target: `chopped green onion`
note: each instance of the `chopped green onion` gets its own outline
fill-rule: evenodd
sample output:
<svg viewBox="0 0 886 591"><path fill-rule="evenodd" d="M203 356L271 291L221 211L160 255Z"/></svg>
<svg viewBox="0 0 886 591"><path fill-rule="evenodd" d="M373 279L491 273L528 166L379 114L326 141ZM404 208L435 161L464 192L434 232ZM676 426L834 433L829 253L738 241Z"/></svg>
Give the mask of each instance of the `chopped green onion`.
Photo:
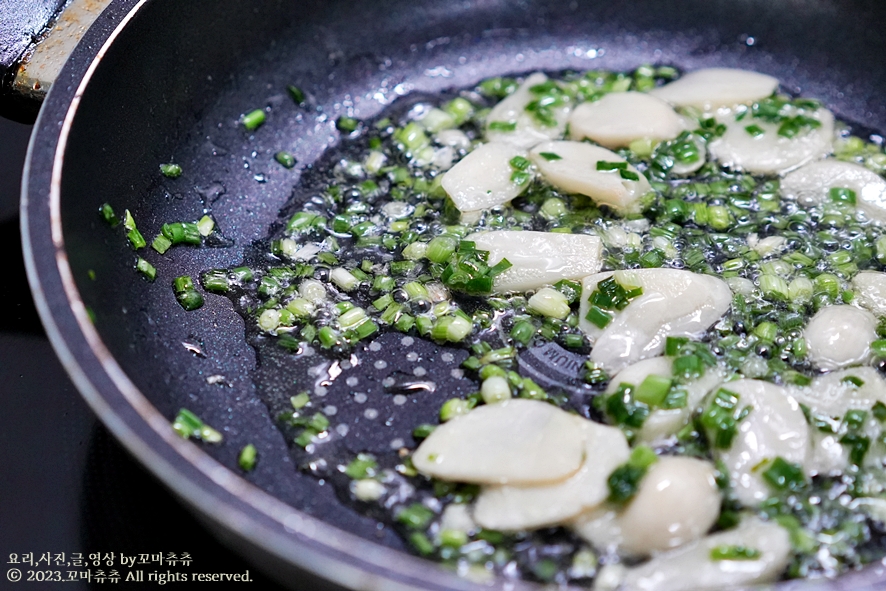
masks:
<svg viewBox="0 0 886 591"><path fill-rule="evenodd" d="M289 169L294 167L296 163L296 159L290 152L284 151L278 151L274 156L275 160L285 168Z"/></svg>
<svg viewBox="0 0 886 591"><path fill-rule="evenodd" d="M171 179L175 179L181 176L183 171L180 165L173 163L167 164L161 164L159 167L162 174L166 177Z"/></svg>
<svg viewBox="0 0 886 591"><path fill-rule="evenodd" d="M648 469L657 459L655 452L647 446L641 445L633 450L628 461L614 470L607 481L610 492L608 500L613 503L623 505L637 493L641 481Z"/></svg>
<svg viewBox="0 0 886 591"><path fill-rule="evenodd" d="M757 137L764 135L764 130L759 126L755 124L745 126L745 131L752 136Z"/></svg>
<svg viewBox="0 0 886 591"><path fill-rule="evenodd" d="M264 111L260 109L256 109L242 116L242 123L246 129L251 131L256 129L264 123L266 119L266 115Z"/></svg>
<svg viewBox="0 0 886 591"><path fill-rule="evenodd" d="M374 455L363 453L359 453L344 469L344 473L353 480L360 480L375 477L378 473L378 465Z"/></svg>
<svg viewBox="0 0 886 591"><path fill-rule="evenodd" d="M306 96L303 90L296 86L292 85L287 85L287 91L292 99L296 104L300 105L305 104Z"/></svg>
<svg viewBox="0 0 886 591"><path fill-rule="evenodd" d="M758 559L762 556L762 552L754 548L750 548L742 545L719 545L711 549L710 554L711 560L717 561L730 560L754 560Z"/></svg>
<svg viewBox="0 0 886 591"><path fill-rule="evenodd" d="M831 188L829 191L829 196L830 200L836 203L844 203L852 205L856 205L857 197L856 192L847 188Z"/></svg>
<svg viewBox="0 0 886 591"><path fill-rule="evenodd" d="M488 126L490 130L494 131L509 132L516 130L516 122L492 121L494 122L490 122Z"/></svg>
<svg viewBox="0 0 886 591"><path fill-rule="evenodd" d="M347 133L354 132L359 126L359 121L354 118L346 116L341 116L336 122L336 128L340 131Z"/></svg>
<svg viewBox="0 0 886 591"><path fill-rule="evenodd" d="M250 443L243 447L238 457L238 464L242 470L249 472L255 468L257 461L257 449L254 444Z"/></svg>
<svg viewBox="0 0 886 591"><path fill-rule="evenodd" d="M653 407L661 405L671 388L673 381L669 378L662 376L650 374L640 384L634 391L634 399L647 405Z"/></svg>
<svg viewBox="0 0 886 591"><path fill-rule="evenodd" d="M552 161L561 160L562 156L552 152L542 152L538 154L544 158L544 159L548 161Z"/></svg>
<svg viewBox="0 0 886 591"><path fill-rule="evenodd" d="M112 227L116 227L120 221L116 215L113 209L108 203L103 203L99 210L100 215L104 219L106 223Z"/></svg>
<svg viewBox="0 0 886 591"><path fill-rule="evenodd" d="M154 281L157 273L156 268L143 258L138 257L136 265L136 269L140 272L150 281Z"/></svg>
<svg viewBox="0 0 886 591"><path fill-rule="evenodd" d="M800 490L806 486L806 480L802 467L797 464L788 462L779 456L774 459L766 470L762 474L763 479L772 487L778 491L790 491L795 492Z"/></svg>
<svg viewBox="0 0 886 591"><path fill-rule="evenodd" d="M152 243L152 248L160 254L164 254L172 245L172 241L167 238L161 233L156 237Z"/></svg>
<svg viewBox="0 0 886 591"><path fill-rule="evenodd" d="M210 235L215 227L215 223L213 219L208 215L204 215L197 223L197 227L198 231L201 236L206 237Z"/></svg>

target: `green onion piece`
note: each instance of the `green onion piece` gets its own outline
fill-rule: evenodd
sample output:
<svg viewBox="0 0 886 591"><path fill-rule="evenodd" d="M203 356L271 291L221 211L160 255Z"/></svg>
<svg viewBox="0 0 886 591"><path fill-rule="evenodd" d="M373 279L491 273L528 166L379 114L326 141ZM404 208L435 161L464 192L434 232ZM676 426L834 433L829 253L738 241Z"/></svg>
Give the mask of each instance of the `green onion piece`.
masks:
<svg viewBox="0 0 886 591"><path fill-rule="evenodd" d="M376 476L378 472L378 465L374 456L366 453L360 453L344 468L344 473L352 479L359 480Z"/></svg>
<svg viewBox="0 0 886 591"><path fill-rule="evenodd" d="M180 165L173 163L166 164L162 164L158 167L163 175L168 178L173 179L180 177L183 171Z"/></svg>
<svg viewBox="0 0 886 591"><path fill-rule="evenodd" d="M641 179L637 173L624 169L620 169L619 174L622 179L633 181L638 181Z"/></svg>
<svg viewBox="0 0 886 591"><path fill-rule="evenodd" d="M116 215L112 207L108 203L104 203L99 209L99 213L106 223L112 227L116 227L120 221Z"/></svg>
<svg viewBox="0 0 886 591"><path fill-rule="evenodd" d="M266 115L264 111L260 109L256 109L242 116L242 123L246 129L251 131L256 129L264 123L266 119Z"/></svg>
<svg viewBox="0 0 886 591"><path fill-rule="evenodd" d="M319 434L319 433L310 428L306 428L294 439L294 443L298 445L303 448L307 448L308 445L312 444L314 440Z"/></svg>
<svg viewBox="0 0 886 591"><path fill-rule="evenodd" d="M511 330L510 335L514 340L524 345L527 345L535 334L536 330L535 326L530 321L522 320L515 323Z"/></svg>
<svg viewBox="0 0 886 591"><path fill-rule="evenodd" d="M513 172L510 178L511 182L515 184L520 186L524 185L530 181L532 177L528 172L520 171L519 170Z"/></svg>
<svg viewBox="0 0 886 591"><path fill-rule="evenodd" d="M871 411L873 415L877 421L882 422L886 421L886 406L883 402L877 401L872 407Z"/></svg>
<svg viewBox="0 0 886 591"><path fill-rule="evenodd" d="M616 162L598 161L596 164L596 170L601 171L610 171L619 170L617 171L627 170L628 164L627 162Z"/></svg>
<svg viewBox="0 0 886 591"><path fill-rule="evenodd" d="M172 241L165 236L161 233L156 237L152 243L152 248L160 254L164 254L172 245Z"/></svg>
<svg viewBox="0 0 886 591"><path fill-rule="evenodd" d="M288 85L287 88L288 93L292 99L296 104L301 105L305 103L306 97L305 93L299 87L292 85Z"/></svg>
<svg viewBox="0 0 886 591"><path fill-rule="evenodd" d="M738 431L738 423L750 412L747 407L739 412L738 407L739 395L724 388L719 388L707 409L703 412L700 419L701 423L708 433L712 446L718 449L729 449Z"/></svg>
<svg viewBox="0 0 886 591"><path fill-rule="evenodd" d="M136 229L131 229L127 234L127 236L134 249L138 250L139 249L145 247L147 243L142 234Z"/></svg>
<svg viewBox="0 0 886 591"><path fill-rule="evenodd" d="M528 169L531 163L528 159L522 156L516 156L509 161L510 166L515 170L520 171L524 171Z"/></svg>
<svg viewBox="0 0 886 591"><path fill-rule="evenodd" d="M292 406L294 410L299 410L304 407L310 402L310 398L307 392L303 392L291 397L290 400Z"/></svg>
<svg viewBox="0 0 886 591"><path fill-rule="evenodd" d="M419 425L413 429L412 435L414 439L419 440L426 438L436 429L435 425L425 423Z"/></svg>
<svg viewBox="0 0 886 591"><path fill-rule="evenodd" d="M640 445L633 450L628 461L614 470L607 481L610 492L608 500L613 503L623 505L637 493L641 481L648 469L657 459L654 451L646 445Z"/></svg>
<svg viewBox="0 0 886 591"><path fill-rule="evenodd" d="M458 398L454 398L446 401L442 406L440 412L440 417L441 421L445 422L457 416L466 414L470 411L472 407L471 403L466 400Z"/></svg>
<svg viewBox="0 0 886 591"><path fill-rule="evenodd" d="M851 375L849 375L844 377L840 382L844 384L850 385L857 388L863 386L865 382L861 378Z"/></svg>
<svg viewBox="0 0 886 591"><path fill-rule="evenodd" d="M336 128L340 131L347 133L351 133L357 129L359 125L359 121L354 118L346 116L341 116L336 122Z"/></svg>
<svg viewBox="0 0 886 591"><path fill-rule="evenodd" d="M433 511L427 507L419 503L415 503L400 511L396 517L397 521L402 524L411 529L425 529L435 515Z"/></svg>
<svg viewBox="0 0 886 591"><path fill-rule="evenodd" d="M190 437L198 431L204 423L193 413L187 409L181 408L172 425L173 430L182 437L186 439Z"/></svg>
<svg viewBox="0 0 886 591"><path fill-rule="evenodd" d="M473 105L467 100L461 97L456 97L456 98L446 103L442 107L442 109L453 117L455 125L458 126L466 122L474 111Z"/></svg>
<svg viewBox="0 0 886 591"><path fill-rule="evenodd" d="M227 292L229 289L229 283L227 274L225 270L218 269L205 272L202 276L202 286L208 291L223 293Z"/></svg>
<svg viewBox="0 0 886 591"><path fill-rule="evenodd" d="M717 561L728 560L756 560L762 556L761 551L756 549L747 547L742 545L720 545L711 549L710 554L711 560Z"/></svg>
<svg viewBox="0 0 886 591"><path fill-rule="evenodd" d="M668 336L666 339L665 356L676 356L680 354L683 347L684 346L689 343L689 339L685 337L676 337Z"/></svg>
<svg viewBox="0 0 886 591"><path fill-rule="evenodd" d="M274 156L275 160L285 168L290 169L294 167L296 163L295 157L289 152L285 151L278 151Z"/></svg>
<svg viewBox="0 0 886 591"><path fill-rule="evenodd" d="M538 154L544 158L544 159L548 161L552 161L561 160L562 156L552 152L542 152Z"/></svg>
<svg viewBox="0 0 886 591"><path fill-rule="evenodd" d="M143 258L138 257L136 265L136 269L140 272L150 281L154 281L157 273L156 268Z"/></svg>
<svg viewBox="0 0 886 591"><path fill-rule="evenodd" d="M416 531L409 534L408 539L410 543L421 556L428 556L434 553L434 545L422 531Z"/></svg>
<svg viewBox="0 0 886 591"><path fill-rule="evenodd" d="M201 307L204 302L202 295L196 291L193 281L188 275L175 278L173 285L174 292L177 300L182 307L187 311L192 311Z"/></svg>
<svg viewBox="0 0 886 591"><path fill-rule="evenodd" d="M762 474L765 481L773 488L778 491L789 491L796 492L802 490L806 484L805 476L802 467L797 464L790 463L780 457L776 457Z"/></svg>
<svg viewBox="0 0 886 591"><path fill-rule="evenodd" d="M458 245L458 240L450 236L443 235L435 237L429 243L425 255L431 261L437 263L444 263L448 261L451 255L455 252Z"/></svg>
<svg viewBox="0 0 886 591"><path fill-rule="evenodd" d="M516 122L493 121L488 124L488 128L493 131L510 132L516 130Z"/></svg>
<svg viewBox="0 0 886 591"><path fill-rule="evenodd" d="M586 316L586 320L587 320L596 326L601 329L605 328L613 319L613 315L606 312L597 306L592 306Z"/></svg>
<svg viewBox="0 0 886 591"><path fill-rule="evenodd" d="M251 471L254 469L257 462L257 448L251 443L243 447L238 458L238 463L241 469L247 472Z"/></svg>
<svg viewBox="0 0 886 591"><path fill-rule="evenodd" d="M829 191L829 196L830 200L836 203L844 203L852 205L856 205L857 200L857 196L856 192L848 188L831 188Z"/></svg>
<svg viewBox="0 0 886 591"><path fill-rule="evenodd" d="M745 126L745 131L752 136L757 137L764 135L765 131L759 126L755 124Z"/></svg>
<svg viewBox="0 0 886 591"><path fill-rule="evenodd" d="M327 349L336 346L340 346L342 343L339 333L330 327L322 327L318 332L318 338L322 347Z"/></svg>
<svg viewBox="0 0 886 591"><path fill-rule="evenodd" d="M657 375L648 375L634 391L634 399L653 407L661 405L669 391L673 382L670 378Z"/></svg>
<svg viewBox="0 0 886 591"><path fill-rule="evenodd" d="M215 227L215 223L213 219L208 215L204 215L197 223L197 227L198 231L201 236L206 237L210 235Z"/></svg>

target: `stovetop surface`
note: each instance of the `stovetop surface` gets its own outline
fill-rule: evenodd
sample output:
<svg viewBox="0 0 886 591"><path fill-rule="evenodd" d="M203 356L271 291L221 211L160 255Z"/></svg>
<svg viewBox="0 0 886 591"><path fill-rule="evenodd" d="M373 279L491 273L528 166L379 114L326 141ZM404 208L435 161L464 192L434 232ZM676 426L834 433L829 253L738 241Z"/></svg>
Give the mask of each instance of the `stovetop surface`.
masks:
<svg viewBox="0 0 886 591"><path fill-rule="evenodd" d="M0 299L4 303L0 315L0 554L0 588L29 589L59 588L69 591L107 589L110 583L126 589L158 588L160 573L243 573L249 569L253 584L264 590L283 589L220 543L150 474L132 459L93 415L76 390L55 355L41 325L28 288L20 240L18 208L20 178L31 127L0 119L0 252L4 252ZM99 552L103 560L98 566L76 563ZM186 552L191 563L167 563L170 553L181 559ZM120 556L137 557L138 565L122 566ZM142 582L125 581L127 573L141 571ZM40 579L52 580L59 577L64 583L50 584ZM115 582L110 571L116 571L120 578ZM108 567L108 553L115 553ZM49 563L39 560L49 554Z"/></svg>

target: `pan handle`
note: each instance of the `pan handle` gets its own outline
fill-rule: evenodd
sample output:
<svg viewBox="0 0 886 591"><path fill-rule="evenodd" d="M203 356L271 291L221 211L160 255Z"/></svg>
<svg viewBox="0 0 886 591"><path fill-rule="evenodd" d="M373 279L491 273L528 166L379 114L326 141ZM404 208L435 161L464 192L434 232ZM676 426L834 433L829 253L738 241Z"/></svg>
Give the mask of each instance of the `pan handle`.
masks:
<svg viewBox="0 0 886 591"><path fill-rule="evenodd" d="M0 115L19 122L29 123L34 121L45 96L72 51L84 34L102 11L110 4L110 0L4 0L0 28Z"/></svg>

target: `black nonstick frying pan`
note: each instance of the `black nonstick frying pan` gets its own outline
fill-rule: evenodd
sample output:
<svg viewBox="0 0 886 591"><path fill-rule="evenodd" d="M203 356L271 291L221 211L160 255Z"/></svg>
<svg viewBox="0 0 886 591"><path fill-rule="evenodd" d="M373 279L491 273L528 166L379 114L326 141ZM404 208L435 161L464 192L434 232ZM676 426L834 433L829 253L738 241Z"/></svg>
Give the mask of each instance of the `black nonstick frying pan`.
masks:
<svg viewBox="0 0 886 591"><path fill-rule="evenodd" d="M886 131L886 5L880 1L772 0L482 0L345 2L337 0L170 1L113 1L76 47L42 107L29 152L22 203L22 233L31 286L46 329L62 361L89 404L124 445L233 546L281 580L302 588L345 587L364 589L469 589L482 587L409 554L396 534L342 502L325 480L298 469L273 418L273 393L323 392L352 430L348 440L354 451L382 449L402 430L432 418L442 400L477 387L451 371L465 354L391 334L357 360L336 366L343 373L329 384L301 377L323 358L294 361L281 350L258 353L246 342L244 321L225 297L207 295L205 307L186 314L176 301L171 286L174 276L239 265L268 231L289 199L310 195L298 179L339 138L333 122L341 115L370 118L400 97L468 86L492 75L593 68L630 69L647 62L690 68L717 65L758 70L778 77L788 89L821 99L842 118L870 129ZM175 248L162 257L142 253L158 268L157 280L148 284L133 268L135 255L120 232L108 228L96 213L103 202L131 210L146 238L156 235L163 222L198 219L206 209L216 218L223 240L202 248ZM382 385L384 378L414 366L422 362L437 390L411 393L410 403L396 408ZM189 408L225 435L221 446L197 445L177 437L169 423L181 406ZM557 350L534 350L521 361L542 379L569 386L575 360ZM875 566L835 581L830 588L878 588L886 583L884 568ZM237 470L237 453L247 442L257 445L260 461L252 473ZM269 107L267 123L251 134L237 123L242 113ZM297 106L285 93L288 84L298 84L309 96L308 106ZM185 173L173 181L158 174L159 163L179 162ZM293 152L299 164L290 171L272 161L281 148ZM369 419L357 404L373 404L381 419ZM367 403L353 403L352 391L359 388L367 395Z"/></svg>

